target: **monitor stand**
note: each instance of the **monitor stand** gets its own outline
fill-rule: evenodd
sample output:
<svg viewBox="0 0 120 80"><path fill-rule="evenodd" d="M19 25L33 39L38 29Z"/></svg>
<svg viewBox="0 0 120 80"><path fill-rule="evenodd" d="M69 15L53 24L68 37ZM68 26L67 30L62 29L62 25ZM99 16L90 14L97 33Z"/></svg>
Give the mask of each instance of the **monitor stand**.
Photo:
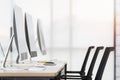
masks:
<svg viewBox="0 0 120 80"><path fill-rule="evenodd" d="M14 36L14 34L13 34L10 39L6 52L5 56L2 63L1 68L5 68L7 66L5 66L7 59L10 49Z"/></svg>

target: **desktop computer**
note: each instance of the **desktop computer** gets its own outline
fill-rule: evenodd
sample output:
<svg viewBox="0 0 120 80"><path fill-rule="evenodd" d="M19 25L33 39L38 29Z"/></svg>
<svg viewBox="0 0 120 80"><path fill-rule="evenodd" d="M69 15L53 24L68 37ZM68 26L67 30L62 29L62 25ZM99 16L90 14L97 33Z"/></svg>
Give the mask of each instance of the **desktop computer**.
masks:
<svg viewBox="0 0 120 80"><path fill-rule="evenodd" d="M25 31L24 22L23 13L21 8L17 6L14 7L13 16L13 24L14 38L16 46L18 53L17 63L22 61L25 60L23 61L27 60L25 61L29 60L30 57L28 47L26 41Z"/></svg>
<svg viewBox="0 0 120 80"><path fill-rule="evenodd" d="M47 54L46 53L45 42L43 35L42 29L39 18L37 21L37 39L39 47L40 50L43 55Z"/></svg>
<svg viewBox="0 0 120 80"><path fill-rule="evenodd" d="M33 29L32 16L28 14L25 14L25 18L23 15L22 9L20 7L16 6L15 7L13 13L13 33L11 37L10 44L9 42L8 48L6 54L4 58L4 60L2 64L3 68L5 68L6 61L10 50L13 39L14 38L16 46L17 52L18 52L18 56L16 62L20 64L16 64L16 63L12 65L14 71L15 68L17 71L17 68L20 69L20 67L24 69L26 67L31 70L35 68L33 67L38 68L39 65L39 70L44 70L45 68L45 66L53 66L57 65L55 63L51 61L52 62L46 62L41 64L38 62L32 63L31 65L31 58L36 57L37 57L37 52L35 40L34 33ZM40 21L38 19L37 22L37 39L40 50L42 54L46 54L46 50L43 36L42 29L40 25ZM9 70L7 67L6 70ZM11 69L10 66L9 68ZM12 55L14 55L13 53Z"/></svg>
<svg viewBox="0 0 120 80"><path fill-rule="evenodd" d="M25 31L26 41L31 58L32 57L37 57L37 51L35 38L33 26L33 20L31 15L26 13L25 14Z"/></svg>

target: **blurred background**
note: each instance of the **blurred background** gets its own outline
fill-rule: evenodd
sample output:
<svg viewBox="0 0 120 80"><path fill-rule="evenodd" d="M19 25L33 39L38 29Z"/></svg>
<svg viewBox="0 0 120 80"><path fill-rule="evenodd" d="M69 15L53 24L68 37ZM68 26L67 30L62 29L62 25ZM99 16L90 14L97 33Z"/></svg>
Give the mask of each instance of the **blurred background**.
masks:
<svg viewBox="0 0 120 80"><path fill-rule="evenodd" d="M13 24L13 7L16 5L20 7L24 13L26 12L32 15L33 19L34 30L35 32L34 34L36 38L36 29L37 25L36 23L36 19L39 18L41 22L41 28L42 26L45 41L45 45L47 50L47 55L43 55L39 54L39 59L49 60L54 59L65 61L68 63L68 69L71 70L80 70L86 52L88 47L92 45L97 46L114 46L114 40L115 38L114 33L114 29L115 29L114 24L116 15L114 15L114 11L115 9L114 4L115 0L0 0L0 42L3 47L4 52L5 51L10 38L10 28ZM103 76L103 80L114 80L114 54L110 54L110 56ZM12 52L9 58L10 61L15 60L13 57L17 55L14 51L14 56ZM118 27L117 26L116 30L118 34L115 35L118 37L120 33L120 28ZM119 79L119 72L117 69L117 79ZM95 68L94 72L95 74L98 67L98 66L95 66ZM16 47L14 45L14 41L13 43L13 50L16 50ZM120 18L120 16L116 19L119 24ZM120 0L117 0L117 5L119 4L120 6ZM100 59L101 57L103 52L101 51L99 57ZM119 43L120 39L118 40L116 37L117 44ZM1 54L0 53L1 61L3 56L2 54ZM118 51L117 53L118 54L117 58L120 55ZM99 59L98 60L97 64L99 64ZM119 9L117 13L119 13L120 11ZM116 68L119 69L119 67ZM116 10L118 9L117 7Z"/></svg>

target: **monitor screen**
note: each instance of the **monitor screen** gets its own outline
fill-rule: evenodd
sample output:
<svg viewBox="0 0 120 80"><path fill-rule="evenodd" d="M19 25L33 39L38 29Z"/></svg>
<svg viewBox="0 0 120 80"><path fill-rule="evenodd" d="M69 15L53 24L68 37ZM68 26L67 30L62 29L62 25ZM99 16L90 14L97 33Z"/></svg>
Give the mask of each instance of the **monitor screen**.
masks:
<svg viewBox="0 0 120 80"><path fill-rule="evenodd" d="M25 36L25 30L24 23L23 19L24 21L23 17L23 13L21 8L17 6L14 7L13 18L13 27L14 33L15 39L14 37L16 45L18 53L18 56L20 56L20 60L23 60L28 59L28 49Z"/></svg>
<svg viewBox="0 0 120 80"><path fill-rule="evenodd" d="M33 20L31 15L26 13L25 16L25 30L26 40L28 47L28 49L30 53L31 57L37 57L37 51L35 39L34 31L33 24Z"/></svg>
<svg viewBox="0 0 120 80"><path fill-rule="evenodd" d="M40 50L43 55L47 54L46 53L45 43L43 35L42 28L40 24L40 20L38 18L37 23L37 35L38 43Z"/></svg>

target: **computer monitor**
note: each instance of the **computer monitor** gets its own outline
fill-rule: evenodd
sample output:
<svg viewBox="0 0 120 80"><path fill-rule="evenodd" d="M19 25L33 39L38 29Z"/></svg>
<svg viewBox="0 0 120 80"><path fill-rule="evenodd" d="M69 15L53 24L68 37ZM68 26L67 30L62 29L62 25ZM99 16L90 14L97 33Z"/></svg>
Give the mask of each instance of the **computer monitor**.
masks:
<svg viewBox="0 0 120 80"><path fill-rule="evenodd" d="M20 60L20 61L28 59L29 58L28 54L29 55L27 43L26 44L25 31L24 23L23 19L24 21L23 17L23 13L21 8L17 6L14 7L13 16L13 27L14 33L15 39L14 37L16 45L18 53L18 56L17 61Z"/></svg>
<svg viewBox="0 0 120 80"><path fill-rule="evenodd" d="M16 23L15 14L15 10L13 8L13 30L14 36L16 47L18 54L17 58L16 63L19 63L20 53L19 54L18 42L17 34L16 29Z"/></svg>
<svg viewBox="0 0 120 80"><path fill-rule="evenodd" d="M29 52L31 56L32 57L37 57L37 51L35 38L33 24L33 20L31 15L26 13L25 16L25 30L26 40Z"/></svg>
<svg viewBox="0 0 120 80"><path fill-rule="evenodd" d="M43 35L42 29L39 18L37 21L37 38L39 47L42 54L45 55L46 53L45 43Z"/></svg>

